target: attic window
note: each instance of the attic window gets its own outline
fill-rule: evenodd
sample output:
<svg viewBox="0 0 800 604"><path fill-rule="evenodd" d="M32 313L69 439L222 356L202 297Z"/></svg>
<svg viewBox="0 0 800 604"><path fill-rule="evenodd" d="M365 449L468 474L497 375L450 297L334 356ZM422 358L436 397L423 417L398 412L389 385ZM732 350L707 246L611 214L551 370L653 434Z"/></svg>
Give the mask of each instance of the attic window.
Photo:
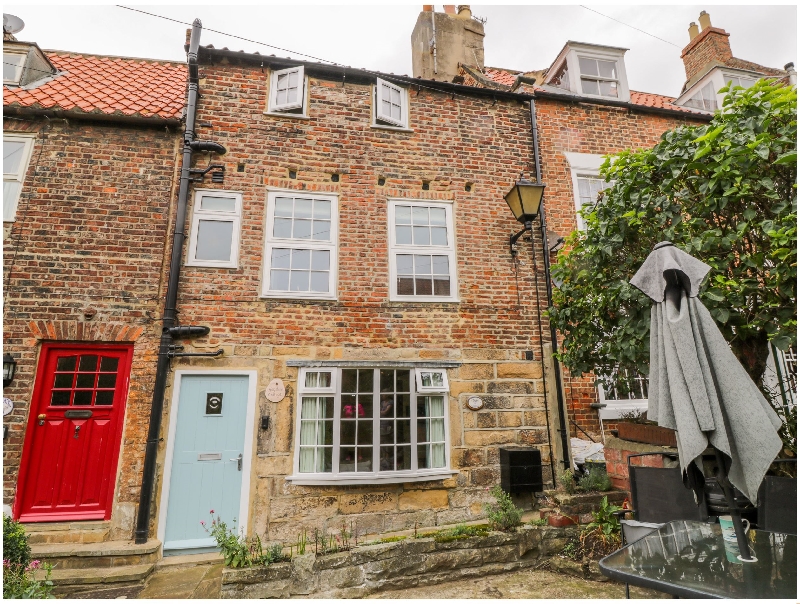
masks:
<svg viewBox="0 0 800 604"><path fill-rule="evenodd" d="M387 126L402 128L408 128L408 97L407 90L387 81L377 79L375 87L374 112L374 125Z"/></svg>
<svg viewBox="0 0 800 604"><path fill-rule="evenodd" d="M736 76L725 74L724 78L727 86L729 84L731 89L737 86L744 88L749 88L755 84L755 80L751 78Z"/></svg>
<svg viewBox="0 0 800 604"><path fill-rule="evenodd" d="M270 79L269 113L287 113L306 116L306 85L303 66L291 68L272 72Z"/></svg>
<svg viewBox="0 0 800 604"><path fill-rule="evenodd" d="M612 61L585 57L579 57L579 62L581 78L581 89L584 94L616 98L619 97L618 88L618 82L617 65L616 61Z"/></svg>
<svg viewBox="0 0 800 604"><path fill-rule="evenodd" d="M3 52L3 81L4 85L18 85L20 81L25 61L27 57L27 53L9 53Z"/></svg>

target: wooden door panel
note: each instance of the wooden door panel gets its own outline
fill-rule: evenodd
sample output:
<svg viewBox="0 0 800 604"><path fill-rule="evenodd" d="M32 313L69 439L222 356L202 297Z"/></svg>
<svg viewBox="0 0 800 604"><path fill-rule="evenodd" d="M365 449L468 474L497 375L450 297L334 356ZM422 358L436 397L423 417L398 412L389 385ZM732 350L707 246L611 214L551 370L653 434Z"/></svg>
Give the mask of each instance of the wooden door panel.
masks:
<svg viewBox="0 0 800 604"><path fill-rule="evenodd" d="M14 516L24 521L52 521L76 519L110 519L115 480L132 354L132 345L71 345L45 343L42 348L23 451ZM39 425L39 415L45 415L44 425ZM74 417L88 411L92 414L88 417Z"/></svg>

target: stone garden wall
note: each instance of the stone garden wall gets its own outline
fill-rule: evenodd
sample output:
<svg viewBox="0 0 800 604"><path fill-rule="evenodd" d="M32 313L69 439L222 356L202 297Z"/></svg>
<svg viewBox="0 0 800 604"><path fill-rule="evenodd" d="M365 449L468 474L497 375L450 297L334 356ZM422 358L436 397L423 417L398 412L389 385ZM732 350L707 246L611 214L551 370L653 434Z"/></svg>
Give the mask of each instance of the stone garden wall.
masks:
<svg viewBox="0 0 800 604"><path fill-rule="evenodd" d="M313 552L295 558L290 562L243 569L226 568L223 573L221 597L229 599L250 598L324 597L331 598L359 598L380 591L430 585L452 580L500 573L543 564L562 550L568 539L578 534L578 527L559 528L523 526L515 533L493 532L484 537L476 537L446 542L436 542L433 538L409 539L397 542L362 546L346 552L317 557Z"/></svg>

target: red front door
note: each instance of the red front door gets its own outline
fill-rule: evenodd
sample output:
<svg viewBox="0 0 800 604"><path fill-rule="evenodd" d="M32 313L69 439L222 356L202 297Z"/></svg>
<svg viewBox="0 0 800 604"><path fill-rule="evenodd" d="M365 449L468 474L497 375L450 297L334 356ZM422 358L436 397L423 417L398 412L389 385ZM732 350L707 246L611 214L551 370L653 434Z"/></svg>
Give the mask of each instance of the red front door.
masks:
<svg viewBox="0 0 800 604"><path fill-rule="evenodd" d="M132 355L132 345L71 345L45 343L42 349L23 449L14 515L23 522L110 519L112 500Z"/></svg>

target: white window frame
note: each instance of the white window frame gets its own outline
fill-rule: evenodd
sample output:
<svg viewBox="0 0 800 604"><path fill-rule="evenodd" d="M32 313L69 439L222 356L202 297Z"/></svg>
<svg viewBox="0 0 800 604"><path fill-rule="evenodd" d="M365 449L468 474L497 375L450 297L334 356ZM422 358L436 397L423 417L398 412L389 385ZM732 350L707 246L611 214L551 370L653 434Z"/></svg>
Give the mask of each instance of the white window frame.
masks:
<svg viewBox="0 0 800 604"><path fill-rule="evenodd" d="M285 116L298 117L304 118L308 117L307 112L308 104L307 100L308 86L303 65L276 71L271 71L270 76L269 92L267 113ZM292 72L297 72L300 89L298 101L291 103L277 104L277 85L279 76ZM302 110L299 112L295 111L298 109Z"/></svg>
<svg viewBox="0 0 800 604"><path fill-rule="evenodd" d="M399 483L447 479L458 472L451 470L449 400L449 390L439 389L434 392L418 392L414 377L415 369L406 367L375 367L366 362L363 366L353 367L319 367L301 368L298 373L293 464L293 474L285 478L286 481L298 485ZM412 466L417 464L417 396L441 395L443 397L445 466L440 468L382 471L378 469L371 472L339 472L340 431L341 413L341 373L343 369L371 370L375 372L373 380L373 468L378 467L380 456L380 370L407 370L411 373L410 382L413 386L410 395L411 448ZM332 472L300 472L301 405L303 396L334 396ZM308 388L304 386L306 372L332 371L331 388Z"/></svg>
<svg viewBox="0 0 800 604"><path fill-rule="evenodd" d="M388 202L389 253L390 301L433 302L458 302L458 274L456 260L455 230L454 226L453 203L449 201L414 200L399 198L390 198ZM447 255L450 269L450 296L420 296L398 295L397 290L397 274L396 255L401 254L426 254ZM444 208L446 213L446 225L448 237L448 246L441 246L401 245L396 242L395 217L395 210L398 205L406 205L416 207Z"/></svg>
<svg viewBox="0 0 800 604"><path fill-rule="evenodd" d="M285 189L268 188L262 283L261 296L267 298L336 300L338 288L338 223L339 219L338 204L338 195L332 193L316 194L310 194L304 191ZM293 249L328 250L330 254L329 281L329 292L314 292L270 290L270 275L272 252L274 247L289 247ZM275 201L276 197L298 197L310 199L326 200L331 202L331 212L330 241L319 241L290 238L281 238L273 236L275 216Z"/></svg>
<svg viewBox="0 0 800 604"><path fill-rule="evenodd" d="M6 57L15 56L21 57L21 61L15 68L15 75L14 79L10 79L8 80L4 78L3 83L5 85L10 85L15 86L19 85L25 65L28 54L27 52L22 52L8 51L4 50L3 55L5 64Z"/></svg>
<svg viewBox="0 0 800 604"><path fill-rule="evenodd" d="M13 133L3 132L3 138L4 142L22 142L24 146L17 171L9 173L4 172L4 182L15 182L19 183L19 189L16 195L3 199L3 223L15 222L17 213L18 203L23 189L24 181L29 165L36 135L32 134Z"/></svg>
<svg viewBox="0 0 800 604"><path fill-rule="evenodd" d="M630 102L630 93L625 65L624 56L626 49L597 45L569 42L562 51L554 63L555 67L552 71L551 79L557 75L566 62L569 85L569 90L574 93L585 97L624 102ZM581 81L581 73L579 61L579 57L612 62L616 63L618 97L590 94L583 92ZM592 76L588 77L598 79L609 79ZM550 85L549 78L544 83ZM554 89L563 87L557 87L553 86Z"/></svg>
<svg viewBox="0 0 800 604"><path fill-rule="evenodd" d="M409 129L408 103L408 89L397 85L391 82L378 78L373 89L373 100L372 123L373 127L407 130ZM399 92L401 105L401 118L398 120L379 114L383 99L383 87L386 86Z"/></svg>
<svg viewBox="0 0 800 604"><path fill-rule="evenodd" d="M416 368L415 371L415 376L417 391L419 393L433 393L445 391L449 391L449 385L446 370L442 369ZM443 384L439 387L435 386L423 386L423 374L429 373L437 373L441 375Z"/></svg>
<svg viewBox="0 0 800 604"><path fill-rule="evenodd" d="M732 71L728 69L723 70L718 67L714 67L699 79L676 100L675 104L679 106L685 106L693 110L710 114L714 112L705 109L701 109L687 105L688 102L710 83L713 87L714 97L716 101L716 110L723 109L723 103L725 95L719 92L723 87L727 86L729 78L735 78L739 79L744 78L755 81L766 76L748 71Z"/></svg>
<svg viewBox="0 0 800 604"><path fill-rule="evenodd" d="M582 207L580 196L579 183L579 178L592 178L596 179L600 178L599 173L600 168L605 159L603 155L580 153L565 152L564 154L570 166L572 181L572 185L575 207L577 228L584 231L586 227L583 218L577 213Z"/></svg>
<svg viewBox="0 0 800 604"><path fill-rule="evenodd" d="M242 205L242 193L224 190L208 189L196 189L195 194L186 266L191 266L215 268L238 268L238 263L241 227ZM200 220L209 220L233 223L230 259L228 261L202 260L195 257ZM205 196L235 199L235 212L229 212L202 210L200 205L201 199Z"/></svg>

